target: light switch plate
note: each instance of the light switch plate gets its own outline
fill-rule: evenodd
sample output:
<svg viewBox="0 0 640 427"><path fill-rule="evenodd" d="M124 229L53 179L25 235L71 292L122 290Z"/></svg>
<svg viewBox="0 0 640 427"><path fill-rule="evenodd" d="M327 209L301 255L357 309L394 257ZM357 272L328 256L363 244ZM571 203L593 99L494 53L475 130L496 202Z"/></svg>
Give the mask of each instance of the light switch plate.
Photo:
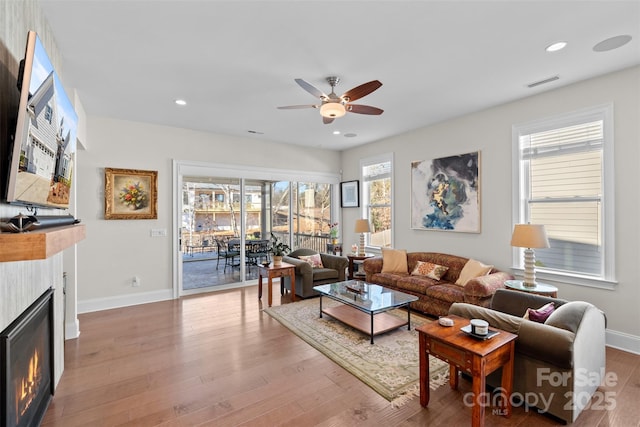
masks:
<svg viewBox="0 0 640 427"><path fill-rule="evenodd" d="M167 235L167 230L165 229L151 229L151 237L166 237Z"/></svg>

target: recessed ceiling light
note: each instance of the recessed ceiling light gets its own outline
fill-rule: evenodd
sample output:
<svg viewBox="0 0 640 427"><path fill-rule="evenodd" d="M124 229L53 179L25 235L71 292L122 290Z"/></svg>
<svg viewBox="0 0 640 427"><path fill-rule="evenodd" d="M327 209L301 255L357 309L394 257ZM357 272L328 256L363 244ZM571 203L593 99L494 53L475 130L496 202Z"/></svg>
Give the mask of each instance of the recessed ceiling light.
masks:
<svg viewBox="0 0 640 427"><path fill-rule="evenodd" d="M333 131L334 136L335 135L339 135L341 132L338 130L334 130L336 131Z"/></svg>
<svg viewBox="0 0 640 427"><path fill-rule="evenodd" d="M612 50L620 47L628 43L633 38L629 35L620 35L618 36L612 37L604 40L600 42L593 47L593 50L597 52L602 52Z"/></svg>
<svg viewBox="0 0 640 427"><path fill-rule="evenodd" d="M183 106L187 105L187 102L185 100L181 99L176 99L175 102L176 105Z"/></svg>
<svg viewBox="0 0 640 427"><path fill-rule="evenodd" d="M354 133L347 133L343 135L345 136L343 137L352 138L350 137L355 137L358 135Z"/></svg>
<svg viewBox="0 0 640 427"><path fill-rule="evenodd" d="M555 52L560 50L566 47L567 46L567 42L563 41L559 41L547 46L545 50L548 52Z"/></svg>

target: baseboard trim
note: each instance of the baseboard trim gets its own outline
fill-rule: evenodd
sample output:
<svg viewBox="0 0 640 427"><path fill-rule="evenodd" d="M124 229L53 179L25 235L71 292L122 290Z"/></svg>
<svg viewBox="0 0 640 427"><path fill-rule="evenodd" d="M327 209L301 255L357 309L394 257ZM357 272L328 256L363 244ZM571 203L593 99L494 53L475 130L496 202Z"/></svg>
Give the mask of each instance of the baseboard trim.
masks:
<svg viewBox="0 0 640 427"><path fill-rule="evenodd" d="M611 330L607 328L605 337L607 346L640 355L640 337L625 333Z"/></svg>
<svg viewBox="0 0 640 427"><path fill-rule="evenodd" d="M173 290L167 290L153 291L149 292L121 295L112 297L100 298L78 301L78 313L87 313L91 312L137 305L174 299L173 296Z"/></svg>
<svg viewBox="0 0 640 427"><path fill-rule="evenodd" d="M73 339L78 338L80 334L79 323L77 318L70 322L66 322L65 327L65 340Z"/></svg>

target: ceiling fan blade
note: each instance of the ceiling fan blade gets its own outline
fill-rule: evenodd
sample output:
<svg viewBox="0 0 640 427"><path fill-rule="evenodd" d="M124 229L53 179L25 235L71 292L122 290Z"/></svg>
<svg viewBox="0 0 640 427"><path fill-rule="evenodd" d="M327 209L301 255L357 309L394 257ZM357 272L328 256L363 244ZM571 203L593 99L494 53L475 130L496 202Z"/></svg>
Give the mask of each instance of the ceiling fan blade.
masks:
<svg viewBox="0 0 640 427"><path fill-rule="evenodd" d="M314 108L319 108L317 107L319 106L310 104L308 105L300 105L280 106L276 108L278 109L295 109Z"/></svg>
<svg viewBox="0 0 640 427"><path fill-rule="evenodd" d="M322 99L327 98L327 95L326 95L321 91L314 86L302 79L297 78L299 79L295 79L296 83L297 83L305 90L314 96Z"/></svg>
<svg viewBox="0 0 640 427"><path fill-rule="evenodd" d="M347 111L360 114L374 115L378 115L382 114L384 110L379 108L365 105L351 104L347 104L346 109Z"/></svg>
<svg viewBox="0 0 640 427"><path fill-rule="evenodd" d="M363 84L352 89L344 93L342 96L343 100L348 98L348 102L354 101L363 97L369 94L377 89L383 85L379 80L375 80Z"/></svg>
<svg viewBox="0 0 640 427"><path fill-rule="evenodd" d="M334 118L328 117L323 117L323 123L325 124L329 124L333 122L334 120Z"/></svg>

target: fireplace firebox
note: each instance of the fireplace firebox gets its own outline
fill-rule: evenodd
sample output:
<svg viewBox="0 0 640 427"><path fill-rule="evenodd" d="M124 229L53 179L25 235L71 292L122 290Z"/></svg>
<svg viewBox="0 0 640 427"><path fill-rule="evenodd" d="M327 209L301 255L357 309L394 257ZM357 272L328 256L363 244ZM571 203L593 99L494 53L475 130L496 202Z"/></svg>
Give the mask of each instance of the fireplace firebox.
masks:
<svg viewBox="0 0 640 427"><path fill-rule="evenodd" d="M53 371L53 290L49 289L0 334L0 427L11 427L36 426L40 424L54 392Z"/></svg>

